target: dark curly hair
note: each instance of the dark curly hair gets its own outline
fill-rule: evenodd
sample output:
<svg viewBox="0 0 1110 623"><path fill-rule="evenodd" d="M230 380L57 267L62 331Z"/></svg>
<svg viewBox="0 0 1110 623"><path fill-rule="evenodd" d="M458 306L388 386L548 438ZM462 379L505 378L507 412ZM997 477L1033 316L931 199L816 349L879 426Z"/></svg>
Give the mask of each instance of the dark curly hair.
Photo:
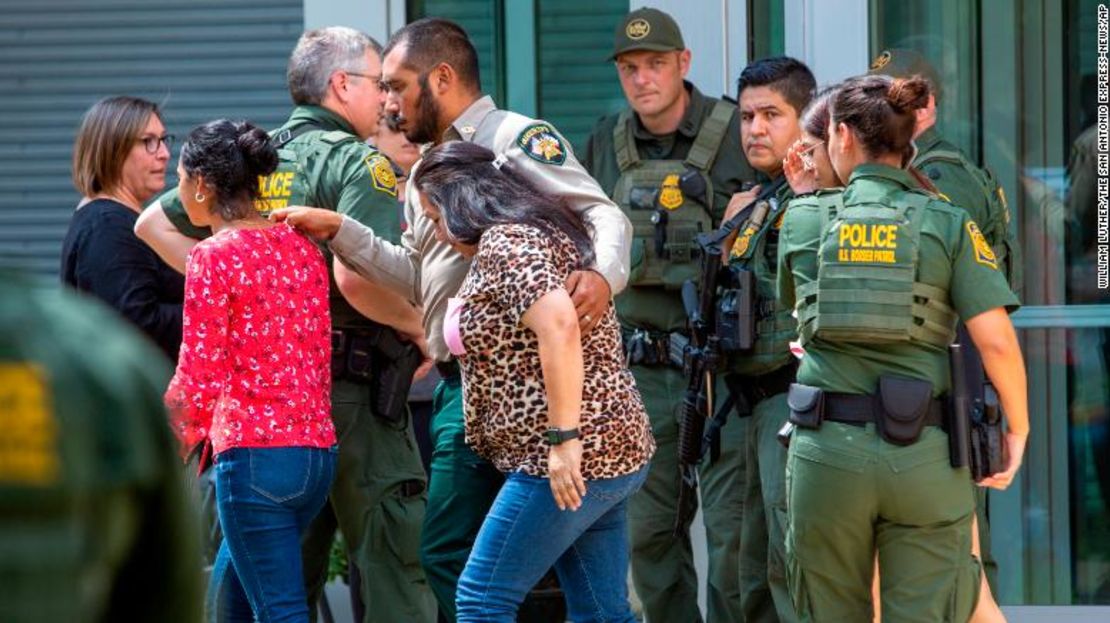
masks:
<svg viewBox="0 0 1110 623"><path fill-rule="evenodd" d="M514 171L510 161L494 167L495 156L493 152L481 146L465 141L449 141L429 150L424 156L412 183L438 208L447 231L457 242L476 245L484 232L496 224L522 224L536 227L549 234L561 232L569 237L578 251L582 268L593 265L595 255L588 225L563 199L542 192Z"/></svg>
<svg viewBox="0 0 1110 623"><path fill-rule="evenodd" d="M929 82L918 74L908 78L893 78L883 75L872 74L848 79L841 84L829 101L829 114L833 124L844 123L855 131L868 155L875 157L888 153L897 153L906 161L913 152L912 140L916 122L916 110L926 106L930 92Z"/></svg>
<svg viewBox="0 0 1110 623"><path fill-rule="evenodd" d="M277 153L265 131L249 122L220 119L199 126L190 132L181 150L181 165L189 177L201 175L214 190L216 196L210 210L228 221L247 218L254 212L253 201L259 197L259 178L268 175L276 169L278 162Z"/></svg>

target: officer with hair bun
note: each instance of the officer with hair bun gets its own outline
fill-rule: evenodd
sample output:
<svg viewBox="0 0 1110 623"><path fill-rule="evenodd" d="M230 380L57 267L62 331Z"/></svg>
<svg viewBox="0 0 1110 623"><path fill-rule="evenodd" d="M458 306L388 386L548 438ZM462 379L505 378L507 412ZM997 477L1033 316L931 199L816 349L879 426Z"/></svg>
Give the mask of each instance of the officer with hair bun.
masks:
<svg viewBox="0 0 1110 623"><path fill-rule="evenodd" d="M916 150L912 165L925 176L943 198L964 209L979 226L1012 290L1019 295L1022 287L1021 256L1004 191L990 170L976 166L966 154L942 135L937 128L937 107L943 93L943 84L935 67L920 53L911 49L894 48L882 51L873 61L868 73L903 78L918 74L930 82L931 91L927 104L915 112L914 143ZM982 561L991 587L995 586L997 565L991 553L990 523L987 513L987 490L976 489L978 527ZM976 397L982 396L984 383L981 360L961 329L959 341L963 344L970 391Z"/></svg>
<svg viewBox="0 0 1110 623"><path fill-rule="evenodd" d="M929 84L918 75L904 80L875 75L849 79L831 95L828 150L831 163L847 187L794 199L782 225L779 253L778 294L783 303L795 307L805 354L788 398L794 430L787 462L788 527L787 538L788 580L794 605L801 621L863 621L872 619L871 582L876 552L882 580L883 621L967 621L976 602L981 566L970 553L975 505L966 468L951 467L948 436L942 428L950 386L948 348L954 339L957 321L963 320L999 393L1009 427L1005 469L982 480L982 485L1003 489L1009 486L1022 461L1028 430L1025 368L1009 315L1018 305L982 232L966 212L924 191L902 167L911 154L915 112L928 102Z"/></svg>

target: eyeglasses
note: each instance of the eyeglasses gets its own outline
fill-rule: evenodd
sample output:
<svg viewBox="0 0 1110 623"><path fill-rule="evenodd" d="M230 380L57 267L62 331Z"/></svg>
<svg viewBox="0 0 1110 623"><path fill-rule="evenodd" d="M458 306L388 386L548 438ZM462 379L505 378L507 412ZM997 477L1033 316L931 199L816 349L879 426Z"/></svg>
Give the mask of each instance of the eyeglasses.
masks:
<svg viewBox="0 0 1110 623"><path fill-rule="evenodd" d="M372 75L348 70L344 70L346 74L368 79L379 89L384 89L383 84L380 75Z"/></svg>
<svg viewBox="0 0 1110 623"><path fill-rule="evenodd" d="M805 146L799 153L799 155L807 155L812 154L814 150L824 144L824 141L816 141L811 144Z"/></svg>
<svg viewBox="0 0 1110 623"><path fill-rule="evenodd" d="M146 136L135 139L139 142L143 143L145 150L150 154L155 154L158 152L160 145L164 144L168 151L172 151L172 146L175 139L173 135L168 134L160 136Z"/></svg>

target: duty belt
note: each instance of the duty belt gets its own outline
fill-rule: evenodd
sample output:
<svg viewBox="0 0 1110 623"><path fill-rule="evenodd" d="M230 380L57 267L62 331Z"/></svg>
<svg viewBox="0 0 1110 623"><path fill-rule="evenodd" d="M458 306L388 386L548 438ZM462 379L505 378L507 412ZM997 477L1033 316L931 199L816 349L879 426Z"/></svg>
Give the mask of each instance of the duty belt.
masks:
<svg viewBox="0 0 1110 623"><path fill-rule="evenodd" d="M794 359L787 364L767 374L756 376L746 376L727 374L724 378L730 394L736 402L736 411L740 417L750 416L756 405L763 400L775 395L787 392L791 384L795 381L798 365L798 360Z"/></svg>
<svg viewBox="0 0 1110 623"><path fill-rule="evenodd" d="M882 408L878 396L863 394L824 393L824 420L843 423L858 426L863 426L868 423L878 424L878 420L882 413ZM943 426L945 419L945 401L939 398L935 398L930 401L929 409L924 421L925 426Z"/></svg>

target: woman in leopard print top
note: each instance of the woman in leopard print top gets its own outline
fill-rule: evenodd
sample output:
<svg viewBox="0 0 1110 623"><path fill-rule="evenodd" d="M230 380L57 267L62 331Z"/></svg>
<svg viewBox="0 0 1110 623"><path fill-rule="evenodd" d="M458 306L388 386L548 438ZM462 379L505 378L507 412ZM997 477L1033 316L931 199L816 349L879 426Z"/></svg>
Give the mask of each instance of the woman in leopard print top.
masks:
<svg viewBox="0 0 1110 623"><path fill-rule="evenodd" d="M458 585L458 621L515 620L516 610L527 592L553 564L566 594L571 619L633 620L627 601L626 498L640 486L655 445L642 402L622 355L619 330L612 304L594 330L581 336L575 308L564 285L570 272L592 265L594 255L586 225L562 201L545 196L511 171L511 166L483 147L457 140L429 150L413 179L426 217L434 222L438 238L473 260L461 290L449 305L444 337L462 366L467 442L508 476L480 531Z"/></svg>

